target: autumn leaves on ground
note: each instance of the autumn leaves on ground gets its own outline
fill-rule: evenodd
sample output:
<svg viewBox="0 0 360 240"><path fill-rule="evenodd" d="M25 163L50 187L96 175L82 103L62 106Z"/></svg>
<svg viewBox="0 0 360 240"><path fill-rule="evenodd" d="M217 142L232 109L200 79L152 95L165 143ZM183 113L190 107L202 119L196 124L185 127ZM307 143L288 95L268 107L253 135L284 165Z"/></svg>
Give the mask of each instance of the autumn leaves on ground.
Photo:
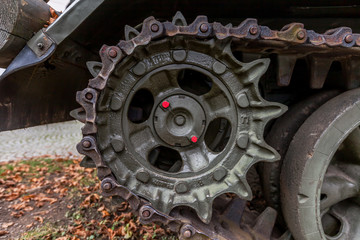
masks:
<svg viewBox="0 0 360 240"><path fill-rule="evenodd" d="M159 225L141 225L139 221L131 212L127 203L119 203L115 204L113 200L101 197L99 186L99 182L96 176L96 170L79 167L79 160L55 158L41 158L8 163L0 163L0 239L55 239L62 240L69 239L73 240L78 239L169 239L177 239Z"/></svg>

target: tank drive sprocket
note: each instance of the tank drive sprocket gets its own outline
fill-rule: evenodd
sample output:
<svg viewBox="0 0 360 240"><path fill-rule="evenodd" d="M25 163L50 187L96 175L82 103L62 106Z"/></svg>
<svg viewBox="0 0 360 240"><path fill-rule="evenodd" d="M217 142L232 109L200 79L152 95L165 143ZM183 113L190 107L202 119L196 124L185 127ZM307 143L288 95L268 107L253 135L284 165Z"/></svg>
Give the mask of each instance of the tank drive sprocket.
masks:
<svg viewBox="0 0 360 240"><path fill-rule="evenodd" d="M224 193L236 193L240 198L250 200L253 196L246 179L246 173L251 166L260 161L272 162L279 159L279 154L264 142L263 135L265 125L272 119L281 115L287 108L281 104L269 102L260 97L259 80L266 71L270 62L270 59L260 59L247 63L239 62L231 53L231 39L201 38L183 35L156 39L142 45L136 45L136 41L132 42L134 47L131 52L114 66L104 88L100 92L96 101L96 143L104 165L108 166L120 185L125 187L138 196L149 201L154 208L168 215L172 209L178 206L187 206L195 210L202 221L209 223L212 216L212 204L214 199ZM91 73L99 79L106 69L106 61L89 64ZM115 59L117 52L110 47L106 51L113 51ZM155 24L151 24L150 30L156 32ZM204 27L200 27L200 31L209 31ZM133 34L136 30L124 32ZM101 71L96 70L103 66Z"/></svg>

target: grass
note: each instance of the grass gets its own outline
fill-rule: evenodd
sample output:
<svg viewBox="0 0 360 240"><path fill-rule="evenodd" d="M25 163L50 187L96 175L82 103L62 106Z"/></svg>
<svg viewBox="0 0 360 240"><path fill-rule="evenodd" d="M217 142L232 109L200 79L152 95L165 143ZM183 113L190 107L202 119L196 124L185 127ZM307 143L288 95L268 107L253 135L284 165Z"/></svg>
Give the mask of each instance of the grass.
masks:
<svg viewBox="0 0 360 240"><path fill-rule="evenodd" d="M6 176L2 174L7 170L12 171L14 170L14 166L10 164L4 164L2 167L0 164L0 178L5 178Z"/></svg>
<svg viewBox="0 0 360 240"><path fill-rule="evenodd" d="M65 235L65 231L61 232L61 230L52 225L47 223L48 224L45 224L36 228L25 233L18 239L21 240L37 240L44 239L44 236L48 237L48 239L53 239L63 236L61 235Z"/></svg>
<svg viewBox="0 0 360 240"><path fill-rule="evenodd" d="M36 170L40 168L47 167L48 170L46 171L49 173L60 171L65 167L67 167L74 163L73 162L72 160L67 160L63 161L60 163L53 159L45 158L43 159L38 159L21 161L20 164L21 165L27 165L30 167L30 171L28 172L32 173Z"/></svg>

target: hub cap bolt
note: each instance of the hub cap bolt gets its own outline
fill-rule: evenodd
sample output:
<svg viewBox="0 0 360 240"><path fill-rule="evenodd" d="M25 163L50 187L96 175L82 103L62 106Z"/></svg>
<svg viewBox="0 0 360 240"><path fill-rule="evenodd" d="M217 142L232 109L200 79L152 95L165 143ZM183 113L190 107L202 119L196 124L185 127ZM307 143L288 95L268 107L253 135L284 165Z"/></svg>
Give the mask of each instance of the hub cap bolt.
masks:
<svg viewBox="0 0 360 240"><path fill-rule="evenodd" d="M201 23L200 30L203 34L204 33L207 32L209 28L207 24L203 23L202 25Z"/></svg>
<svg viewBox="0 0 360 240"><path fill-rule="evenodd" d="M195 136L192 136L191 138L191 142L196 143L198 140L199 139Z"/></svg>
<svg viewBox="0 0 360 240"><path fill-rule="evenodd" d="M254 26L250 28L250 32L252 35L256 35L258 31L258 28L255 26Z"/></svg>
<svg viewBox="0 0 360 240"><path fill-rule="evenodd" d="M185 121L185 120L184 116L180 115L178 116L176 116L175 119L175 123L179 126L180 126L184 125Z"/></svg>
<svg viewBox="0 0 360 240"><path fill-rule="evenodd" d="M304 30L300 30L297 34L297 38L300 40L303 40L305 38L305 34Z"/></svg>
<svg viewBox="0 0 360 240"><path fill-rule="evenodd" d="M352 34L348 34L345 38L345 42L347 43L351 43L353 41L353 37Z"/></svg>
<svg viewBox="0 0 360 240"><path fill-rule="evenodd" d="M158 32L159 30L159 26L156 24L152 24L151 27L151 31L154 32Z"/></svg>
<svg viewBox="0 0 360 240"><path fill-rule="evenodd" d="M186 230L183 232L183 236L186 238L190 238L192 235L192 234L191 230Z"/></svg>
<svg viewBox="0 0 360 240"><path fill-rule="evenodd" d="M142 213L142 217L147 218L150 216L150 211L148 210L144 210Z"/></svg>
<svg viewBox="0 0 360 240"><path fill-rule="evenodd" d="M85 97L87 100L91 100L93 98L93 94L89 92L85 94Z"/></svg>
<svg viewBox="0 0 360 240"><path fill-rule="evenodd" d="M166 109L167 108L171 105L170 104L168 101L163 101L162 103L162 107Z"/></svg>
<svg viewBox="0 0 360 240"><path fill-rule="evenodd" d="M104 184L103 187L104 190L110 190L112 188L112 184L109 182L108 182Z"/></svg>
<svg viewBox="0 0 360 240"><path fill-rule="evenodd" d="M43 43L39 43L38 42L37 47L42 50L44 48L44 44Z"/></svg>
<svg viewBox="0 0 360 240"><path fill-rule="evenodd" d="M117 53L116 50L112 49L110 49L109 52L109 56L112 58L116 58L117 57Z"/></svg>
<svg viewBox="0 0 360 240"><path fill-rule="evenodd" d="M91 142L87 140L85 140L86 141L83 141L82 145L84 146L82 147L89 148L91 146Z"/></svg>

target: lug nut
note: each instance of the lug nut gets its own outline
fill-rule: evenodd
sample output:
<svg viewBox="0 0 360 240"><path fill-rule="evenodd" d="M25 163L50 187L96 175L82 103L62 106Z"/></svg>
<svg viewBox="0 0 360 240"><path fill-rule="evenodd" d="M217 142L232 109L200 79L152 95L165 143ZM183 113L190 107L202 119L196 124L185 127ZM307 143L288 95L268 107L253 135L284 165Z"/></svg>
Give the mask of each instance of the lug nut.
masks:
<svg viewBox="0 0 360 240"><path fill-rule="evenodd" d="M148 210L144 210L142 213L142 217L147 218L150 216L150 211Z"/></svg>
<svg viewBox="0 0 360 240"><path fill-rule="evenodd" d="M176 116L174 120L176 124L176 125L181 126L183 126L184 125L186 120L184 116L180 115L179 115L177 116Z"/></svg>
<svg viewBox="0 0 360 240"><path fill-rule="evenodd" d="M159 26L156 24L152 24L151 27L151 31L154 32L158 32L159 30Z"/></svg>
<svg viewBox="0 0 360 240"><path fill-rule="evenodd" d="M191 230L185 230L183 233L183 237L185 238L189 238L193 235L192 234Z"/></svg>
<svg viewBox="0 0 360 240"><path fill-rule="evenodd" d="M196 143L198 140L199 139L195 136L192 136L191 138L191 142Z"/></svg>
<svg viewBox="0 0 360 240"><path fill-rule="evenodd" d="M43 43L39 43L38 42L37 47L42 50L44 48L44 44Z"/></svg>
<svg viewBox="0 0 360 240"><path fill-rule="evenodd" d="M91 146L91 142L87 140L85 140L84 142L83 140L82 146L86 148L89 148Z"/></svg>
<svg viewBox="0 0 360 240"><path fill-rule="evenodd" d="M297 38L300 40L303 40L305 38L305 34L304 30L300 30L297 34Z"/></svg>
<svg viewBox="0 0 360 240"><path fill-rule="evenodd" d="M87 100L91 100L93 98L93 94L89 92L85 94L85 97Z"/></svg>
<svg viewBox="0 0 360 240"><path fill-rule="evenodd" d="M250 28L250 34L255 35L256 35L258 31L258 27L254 26Z"/></svg>
<svg viewBox="0 0 360 240"><path fill-rule="evenodd" d="M347 43L351 43L353 41L353 37L352 34L348 34L345 38L345 42Z"/></svg>
<svg viewBox="0 0 360 240"><path fill-rule="evenodd" d="M194 228L190 225L186 225L182 227L181 232L182 237L186 239L191 238L194 234L196 232Z"/></svg>
<svg viewBox="0 0 360 240"><path fill-rule="evenodd" d="M103 189L106 190L110 190L112 188L112 184L110 182L106 182L103 186Z"/></svg>
<svg viewBox="0 0 360 240"><path fill-rule="evenodd" d="M108 53L111 58L116 58L117 56L117 51L113 49L110 49Z"/></svg>
<svg viewBox="0 0 360 240"><path fill-rule="evenodd" d="M163 101L162 103L162 107L166 109L167 108L171 105L170 104L168 101Z"/></svg>
<svg viewBox="0 0 360 240"><path fill-rule="evenodd" d="M208 24L203 23L202 25L201 23L200 30L202 33L206 33L208 30L209 29Z"/></svg>

